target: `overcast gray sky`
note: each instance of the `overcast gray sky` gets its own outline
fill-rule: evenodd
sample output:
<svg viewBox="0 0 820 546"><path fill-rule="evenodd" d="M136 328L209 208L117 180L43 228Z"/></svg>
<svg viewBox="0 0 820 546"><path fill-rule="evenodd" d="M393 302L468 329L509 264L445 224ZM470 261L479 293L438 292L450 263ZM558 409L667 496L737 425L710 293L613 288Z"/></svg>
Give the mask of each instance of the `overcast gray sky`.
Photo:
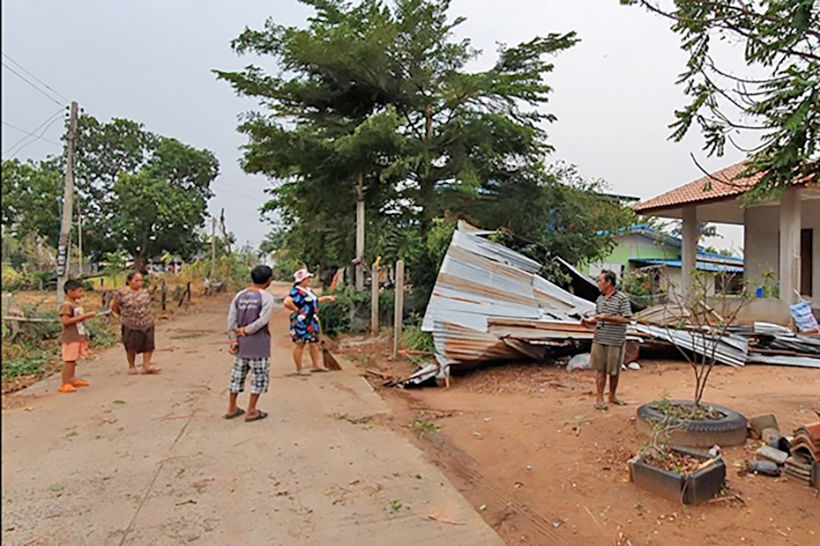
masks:
<svg viewBox="0 0 820 546"><path fill-rule="evenodd" d="M244 174L238 164L244 137L236 132L236 115L255 106L252 102L237 98L226 83L216 81L210 69L239 69L251 60L233 55L228 43L246 26L261 27L268 15L283 24L303 25L311 10L293 0L164 0L75 0L2 0L2 63L31 79L7 58L6 54L66 98L77 100L85 111L102 120L121 116L142 122L150 130L214 152L221 165L210 207L215 214L224 206L228 227L242 243L259 244L269 227L259 219L258 209L264 199L265 178ZM495 60L496 42L515 44L551 32L577 31L582 43L554 59L556 70L547 80L554 90L549 108L559 119L549 129L550 140L556 149L553 159L577 164L582 174L607 180L613 192L647 198L702 176L688 155L694 151L704 167L714 170L742 160L742 154L730 149L724 158L705 159L698 134L679 144L667 140L674 109L685 102L680 88L673 83L687 60L667 22L638 8L621 6L616 0L453 0L451 13L468 17L458 31L485 53L474 68L485 68ZM60 153L61 121L56 121L44 133L45 140L34 140L11 155L8 151L19 139L53 115L61 107L33 89L4 67L2 82L2 157L38 158ZM742 228L721 226L724 238L705 242L720 248L742 248Z"/></svg>

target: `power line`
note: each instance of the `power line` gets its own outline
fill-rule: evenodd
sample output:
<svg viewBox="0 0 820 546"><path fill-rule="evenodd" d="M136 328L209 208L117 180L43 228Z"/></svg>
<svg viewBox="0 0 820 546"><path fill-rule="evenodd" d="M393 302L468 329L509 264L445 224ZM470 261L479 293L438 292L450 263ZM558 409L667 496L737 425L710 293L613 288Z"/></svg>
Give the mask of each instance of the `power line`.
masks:
<svg viewBox="0 0 820 546"><path fill-rule="evenodd" d="M2 121L2 124L30 136L32 136L44 141L57 145L61 144L60 143L50 139L43 137L39 137L35 134L31 132L27 131L5 121Z"/></svg>
<svg viewBox="0 0 820 546"><path fill-rule="evenodd" d="M12 58L11 56L4 52L2 52L3 57L4 56L27 74L33 78L38 82L51 91L66 102L70 102L69 99L47 84L30 71L28 70L21 64Z"/></svg>
<svg viewBox="0 0 820 546"><path fill-rule="evenodd" d="M16 71L4 62L3 61L1 65L17 76L33 88L46 97L60 106L64 106L64 104L56 99Z"/></svg>
<svg viewBox="0 0 820 546"><path fill-rule="evenodd" d="M4 155L15 154L17 153L29 144L39 139L42 139L45 132L58 117L63 112L63 108L61 108L44 121L30 133L32 134L36 133L42 128L44 129L38 134L35 139L21 146L19 145L31 137L27 134L19 140L7 150L4 153ZM20 148L16 147L20 146Z"/></svg>

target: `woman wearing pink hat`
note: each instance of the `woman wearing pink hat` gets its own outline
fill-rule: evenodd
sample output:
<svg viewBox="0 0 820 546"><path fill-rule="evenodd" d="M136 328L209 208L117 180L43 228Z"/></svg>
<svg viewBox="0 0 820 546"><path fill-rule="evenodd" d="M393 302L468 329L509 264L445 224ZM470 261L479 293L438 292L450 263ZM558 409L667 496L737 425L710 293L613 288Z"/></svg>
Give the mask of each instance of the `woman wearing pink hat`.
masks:
<svg viewBox="0 0 820 546"><path fill-rule="evenodd" d="M294 275L294 285L284 303L285 307L291 311L290 330L291 338L295 344L293 356L296 367L296 375L301 375L304 345L308 344L313 367L311 372L328 372L320 363L318 345L320 332L319 315L319 303L336 301L336 296L326 296L318 297L310 287L314 275L306 269L300 269Z"/></svg>

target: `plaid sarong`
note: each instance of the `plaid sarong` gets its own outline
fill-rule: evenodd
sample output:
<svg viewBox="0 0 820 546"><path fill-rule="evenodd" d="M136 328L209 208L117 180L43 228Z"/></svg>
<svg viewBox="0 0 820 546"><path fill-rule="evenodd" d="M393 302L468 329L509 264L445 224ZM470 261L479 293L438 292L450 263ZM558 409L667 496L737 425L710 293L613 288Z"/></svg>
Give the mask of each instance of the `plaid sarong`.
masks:
<svg viewBox="0 0 820 546"><path fill-rule="evenodd" d="M267 392L269 383L269 374L270 358L259 358L255 359L236 357L231 374L230 393L243 393L248 372L252 370L253 376L251 381L250 392L253 394L260 394Z"/></svg>

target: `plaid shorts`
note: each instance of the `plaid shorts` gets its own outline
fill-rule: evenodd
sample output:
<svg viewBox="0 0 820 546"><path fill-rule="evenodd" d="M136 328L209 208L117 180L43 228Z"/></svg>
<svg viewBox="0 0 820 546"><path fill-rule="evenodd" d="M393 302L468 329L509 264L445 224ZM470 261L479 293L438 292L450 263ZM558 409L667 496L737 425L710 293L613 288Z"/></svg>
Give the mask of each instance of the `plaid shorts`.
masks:
<svg viewBox="0 0 820 546"><path fill-rule="evenodd" d="M267 392L269 383L269 374L270 358L244 358L236 357L231 374L230 393L239 393L244 392L245 382L249 371L253 370L253 376L251 381L250 392L253 394L261 394Z"/></svg>

